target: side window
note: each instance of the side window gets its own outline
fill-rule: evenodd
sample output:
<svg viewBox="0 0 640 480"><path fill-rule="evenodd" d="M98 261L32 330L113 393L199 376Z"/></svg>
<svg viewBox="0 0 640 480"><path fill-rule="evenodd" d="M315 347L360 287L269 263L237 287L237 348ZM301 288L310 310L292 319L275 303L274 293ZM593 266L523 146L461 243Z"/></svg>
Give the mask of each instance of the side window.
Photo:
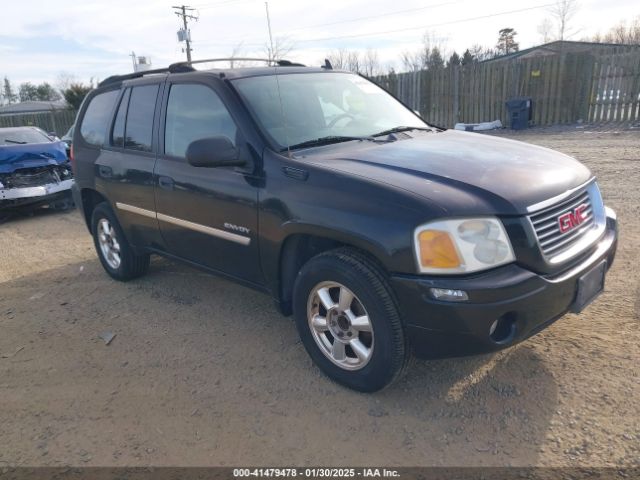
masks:
<svg viewBox="0 0 640 480"><path fill-rule="evenodd" d="M82 137L87 143L97 146L103 146L105 142L105 138L107 131L111 113L119 92L119 90L113 90L96 95L90 102L84 114L80 128L80 133Z"/></svg>
<svg viewBox="0 0 640 480"><path fill-rule="evenodd" d="M125 133L125 139L124 148L150 152L152 148L152 140L153 120L157 95L159 87L156 83L156 85L147 85L132 88L130 95L128 113L126 118Z"/></svg>
<svg viewBox="0 0 640 480"><path fill-rule="evenodd" d="M223 135L228 137L235 146L237 128L230 114L216 93L211 89L203 85L187 84L176 84L171 86L168 101L165 128L165 154L184 158L188 146L192 141L212 136Z"/></svg>
<svg viewBox="0 0 640 480"><path fill-rule="evenodd" d="M111 135L111 145L119 147L124 147L125 129L125 122L131 89L128 88L122 97L115 119Z"/></svg>

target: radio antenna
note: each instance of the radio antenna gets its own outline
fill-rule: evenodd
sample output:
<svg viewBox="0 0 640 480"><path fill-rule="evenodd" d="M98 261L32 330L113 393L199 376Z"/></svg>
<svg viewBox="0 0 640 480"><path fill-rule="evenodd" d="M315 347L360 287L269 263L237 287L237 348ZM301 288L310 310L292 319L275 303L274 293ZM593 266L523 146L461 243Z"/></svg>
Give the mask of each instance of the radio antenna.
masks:
<svg viewBox="0 0 640 480"><path fill-rule="evenodd" d="M269 37L270 45L270 56L269 54L270 59L275 60L275 55L273 41L271 25L270 18L268 3L269 2L265 1L265 5L267 21Z"/></svg>
<svg viewBox="0 0 640 480"><path fill-rule="evenodd" d="M284 127L285 139L287 146L287 153L289 158L291 158L290 141L289 143L288 137L286 117L283 105L281 92L278 75L278 65L274 48L271 25L269 12L268 1L265 1L265 5L267 20L269 37L270 45L270 50L269 59L274 61L274 70L278 95L280 106Z"/></svg>

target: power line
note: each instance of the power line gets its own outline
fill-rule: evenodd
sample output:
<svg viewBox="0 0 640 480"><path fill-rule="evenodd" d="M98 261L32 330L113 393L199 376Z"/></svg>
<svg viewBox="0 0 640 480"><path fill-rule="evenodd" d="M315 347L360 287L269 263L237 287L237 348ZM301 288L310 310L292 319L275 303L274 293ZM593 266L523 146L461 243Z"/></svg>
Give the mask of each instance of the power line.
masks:
<svg viewBox="0 0 640 480"><path fill-rule="evenodd" d="M255 0L227 0L225 1L218 2L212 3L210 3L195 5L194 8L199 9L206 9L213 8L230 4L239 3L245 3L251 1L257 1Z"/></svg>
<svg viewBox="0 0 640 480"><path fill-rule="evenodd" d="M493 13L484 15L434 24L382 31L326 37L307 39L297 39L293 42L300 43L308 43L341 39L354 38L397 33L408 31L423 30L431 28L485 19L500 16L529 11L548 7L554 5L553 3L546 4L518 9ZM235 44L209 43L205 42L201 45L225 47L226 46L232 46ZM406 11L399 11L397 12L391 12L374 16L372 17L383 17ZM278 33L285 34L292 31L298 30L298 28ZM256 43L244 43L245 46L260 45ZM337 23L346 23L347 21L334 22ZM351 21L357 21L362 19L352 19ZM314 25L317 26L325 26L323 25Z"/></svg>
<svg viewBox="0 0 640 480"><path fill-rule="evenodd" d="M500 12L474 17L435 24L391 30L372 32L366 33L337 36L309 39L294 40L298 43L305 43L341 39L362 37L396 33L417 30L423 30L431 28L484 19L505 15L546 8L556 4L554 3L546 4L532 7Z"/></svg>
<svg viewBox="0 0 640 480"><path fill-rule="evenodd" d="M344 20L326 23L309 25L288 30L284 32L285 34L290 32L319 27L336 25L348 23L358 22L358 21L374 19L384 17L397 15L430 9L453 4L458 3L456 0L448 2L422 7L403 10L395 11L374 15L364 17L360 17Z"/></svg>
<svg viewBox="0 0 640 480"><path fill-rule="evenodd" d="M193 11L194 8L184 5L179 6L173 6L172 8L176 10L175 14L180 17L182 17L184 28L184 32L183 37L186 44L186 49L187 61L191 63L191 45L190 32L187 25L187 19L192 19L197 21L198 17L192 15L187 13L187 11Z"/></svg>

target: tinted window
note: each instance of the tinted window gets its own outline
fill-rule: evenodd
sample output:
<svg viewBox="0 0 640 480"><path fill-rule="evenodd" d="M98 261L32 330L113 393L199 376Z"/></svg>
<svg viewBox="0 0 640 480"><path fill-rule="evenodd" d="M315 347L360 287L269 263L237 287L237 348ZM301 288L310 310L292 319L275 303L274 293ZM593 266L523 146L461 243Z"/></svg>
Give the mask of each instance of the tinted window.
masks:
<svg viewBox="0 0 640 480"><path fill-rule="evenodd" d="M227 136L235 146L237 128L228 111L216 93L208 87L201 85L173 85L170 90L165 128L165 154L184 158L188 145L195 140L220 135Z"/></svg>
<svg viewBox="0 0 640 480"><path fill-rule="evenodd" d="M115 146L122 147L124 146L125 127L125 121L129 100L131 89L127 89L121 100L115 119L111 139L111 144Z"/></svg>
<svg viewBox="0 0 640 480"><path fill-rule="evenodd" d="M80 129L81 136L87 143L101 147L104 143L110 116L119 92L118 90L107 91L94 96L85 112Z"/></svg>
<svg viewBox="0 0 640 480"><path fill-rule="evenodd" d="M146 151L151 151L152 139L153 119L157 94L158 90L158 85L148 85L133 88L130 95L128 113L126 123L125 148Z"/></svg>

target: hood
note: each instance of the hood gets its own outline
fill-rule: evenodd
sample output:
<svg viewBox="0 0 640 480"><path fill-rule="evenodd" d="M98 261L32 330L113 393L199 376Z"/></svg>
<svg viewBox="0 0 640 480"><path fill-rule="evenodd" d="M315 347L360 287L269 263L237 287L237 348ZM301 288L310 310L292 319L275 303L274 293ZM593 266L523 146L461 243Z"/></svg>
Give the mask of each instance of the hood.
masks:
<svg viewBox="0 0 640 480"><path fill-rule="evenodd" d="M411 132L408 138L384 144L363 142L335 145L298 152L297 157L320 166L367 178L412 192L428 199L455 215L471 213L522 214L527 212L527 207L558 195L587 182L592 176L589 170L576 160L559 152L525 143L476 133L448 130L440 133L422 132Z"/></svg>
<svg viewBox="0 0 640 480"><path fill-rule="evenodd" d="M10 145L0 145L0 173L7 174L20 169L62 164L68 160L64 142L57 141L38 144Z"/></svg>

